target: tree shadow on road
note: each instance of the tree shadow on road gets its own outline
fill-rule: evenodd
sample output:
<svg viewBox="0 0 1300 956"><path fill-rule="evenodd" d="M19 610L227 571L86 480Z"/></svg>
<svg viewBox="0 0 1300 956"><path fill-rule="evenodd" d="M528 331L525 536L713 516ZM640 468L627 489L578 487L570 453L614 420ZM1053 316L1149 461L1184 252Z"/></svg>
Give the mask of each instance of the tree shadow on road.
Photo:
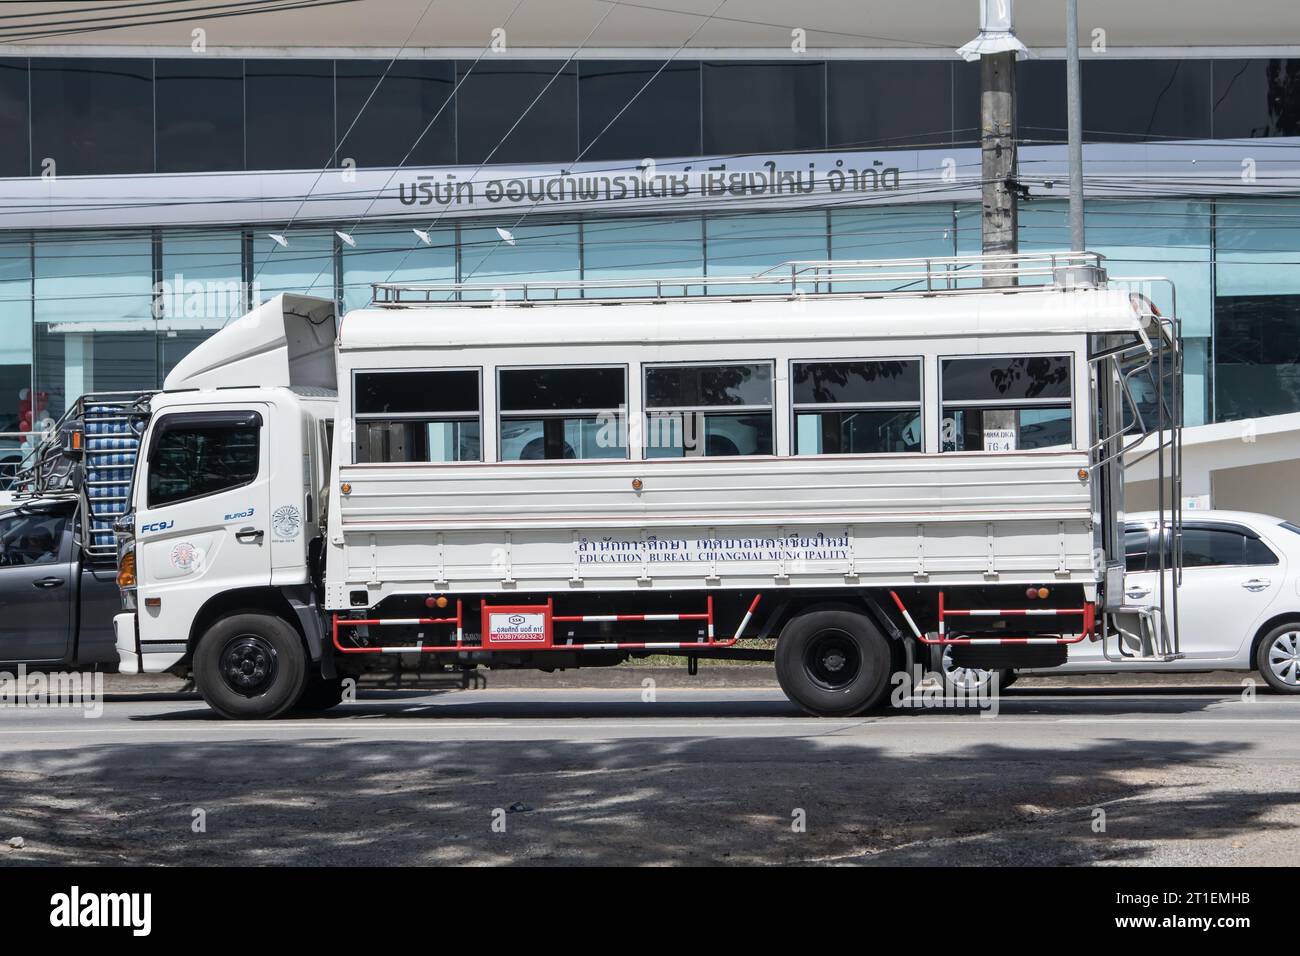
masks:
<svg viewBox="0 0 1300 956"><path fill-rule="evenodd" d="M1269 827L1292 829L1300 793L1242 778L1277 771L1269 760L1247 760L1249 743L1123 738L1055 743L1050 726L1030 743L996 743L997 722L972 719L970 728L881 723L881 734L827 735L816 721L783 735L555 739L377 739L342 736L342 725L322 722L319 735L279 740L265 724L249 728L248 739L133 743L11 751L0 774L0 838L22 835L28 846L0 861L165 864L551 864L872 863L1011 864L1144 861L1155 841L1223 840ZM1105 833L1094 832L1097 808L1105 811ZM193 832L199 809L207 829Z"/></svg>

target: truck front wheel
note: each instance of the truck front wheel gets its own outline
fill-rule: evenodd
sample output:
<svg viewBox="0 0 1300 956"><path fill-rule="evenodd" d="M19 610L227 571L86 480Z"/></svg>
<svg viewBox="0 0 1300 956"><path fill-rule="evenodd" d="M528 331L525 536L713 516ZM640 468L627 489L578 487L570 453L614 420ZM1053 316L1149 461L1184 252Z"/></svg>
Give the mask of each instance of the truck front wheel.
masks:
<svg viewBox="0 0 1300 956"><path fill-rule="evenodd" d="M301 639L292 626L280 618L268 614L242 613L219 619L201 638L194 656L194 676L198 688L208 705L223 716L233 719L273 718L293 707L302 695L307 679L307 654Z"/></svg>
<svg viewBox="0 0 1300 956"><path fill-rule="evenodd" d="M891 661L890 649L886 639L865 615L846 608L814 608L798 615L787 623L778 639L775 656L777 677L788 698L814 716L838 717L855 715L879 705L888 691Z"/></svg>

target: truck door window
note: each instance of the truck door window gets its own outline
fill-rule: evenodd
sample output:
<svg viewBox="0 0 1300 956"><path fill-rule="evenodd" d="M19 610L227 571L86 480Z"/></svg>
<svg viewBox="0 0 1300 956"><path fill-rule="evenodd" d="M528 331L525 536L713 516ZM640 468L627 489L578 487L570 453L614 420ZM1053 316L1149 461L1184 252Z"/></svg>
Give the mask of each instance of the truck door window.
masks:
<svg viewBox="0 0 1300 956"><path fill-rule="evenodd" d="M645 453L647 458L758 455L774 455L773 430L773 367L771 362L648 366L645 371L646 420Z"/></svg>
<svg viewBox="0 0 1300 956"><path fill-rule="evenodd" d="M158 422L152 441L148 461L147 506L152 508L207 496L249 484L257 477L259 466L259 440L261 417L255 412L171 414Z"/></svg>
<svg viewBox="0 0 1300 956"><path fill-rule="evenodd" d="M1141 572L1147 570L1147 562L1151 530L1144 526L1130 526L1125 529L1124 538L1126 572Z"/></svg>
<svg viewBox="0 0 1300 956"><path fill-rule="evenodd" d="M452 462L481 460L481 403L480 372L477 368L436 370L356 372L354 377L355 459L357 463L388 462Z"/></svg>
<svg viewBox="0 0 1300 956"><path fill-rule="evenodd" d="M795 455L835 454L861 454L921 451L921 375L919 359L839 362L792 362L791 382L795 427Z"/></svg>
<svg viewBox="0 0 1300 956"><path fill-rule="evenodd" d="M625 417L627 397L626 368L622 366L499 369L498 380L499 411L499 461L558 459L619 459L627 457Z"/></svg>
<svg viewBox="0 0 1300 956"><path fill-rule="evenodd" d="M0 566L25 566L57 563L67 519L66 513L33 512L11 514L0 519Z"/></svg>
<svg viewBox="0 0 1300 956"><path fill-rule="evenodd" d="M943 407L943 430L941 447L943 451L1009 451L1072 446L1071 383L1071 360L1069 356L1028 355L1011 357L946 359L941 361L941 388Z"/></svg>

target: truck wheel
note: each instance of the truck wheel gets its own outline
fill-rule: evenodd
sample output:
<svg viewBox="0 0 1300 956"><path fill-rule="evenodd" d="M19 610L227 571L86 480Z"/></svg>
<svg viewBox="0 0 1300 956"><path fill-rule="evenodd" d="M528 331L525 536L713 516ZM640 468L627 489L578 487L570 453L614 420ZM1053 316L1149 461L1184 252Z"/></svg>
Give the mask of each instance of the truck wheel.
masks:
<svg viewBox="0 0 1300 956"><path fill-rule="evenodd" d="M194 675L198 689L210 707L228 719L270 718L281 714L299 702L307 679L307 657L305 648L296 630L284 620L268 614L244 613L222 618L209 628L200 641L194 656Z"/></svg>
<svg viewBox="0 0 1300 956"><path fill-rule="evenodd" d="M864 614L844 608L820 608L801 613L786 624L777 642L775 662L779 683L789 699L814 716L838 717L855 715L878 705L886 696L890 674L891 656L887 640Z"/></svg>
<svg viewBox="0 0 1300 956"><path fill-rule="evenodd" d="M298 711L321 712L334 707L341 703L343 694L343 682L341 678L326 679L317 674L312 674L307 679L304 690L295 707Z"/></svg>

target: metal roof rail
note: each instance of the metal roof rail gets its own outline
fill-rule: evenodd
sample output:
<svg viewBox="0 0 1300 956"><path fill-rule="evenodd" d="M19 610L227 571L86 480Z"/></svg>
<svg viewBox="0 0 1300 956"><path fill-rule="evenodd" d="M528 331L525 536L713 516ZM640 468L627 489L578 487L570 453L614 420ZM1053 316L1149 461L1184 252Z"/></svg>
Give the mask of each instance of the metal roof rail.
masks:
<svg viewBox="0 0 1300 956"><path fill-rule="evenodd" d="M372 305L383 308L471 305L480 306L507 302L518 305L601 303L707 297L733 300L797 295L869 297L930 295L948 293L1041 291L1045 285L1060 288L1098 287L1105 284L1104 256L1091 252L1036 252L1000 255L973 255L877 260L791 260L748 276L703 276L606 279L395 283L373 283ZM1022 284L1001 284L1010 279Z"/></svg>

